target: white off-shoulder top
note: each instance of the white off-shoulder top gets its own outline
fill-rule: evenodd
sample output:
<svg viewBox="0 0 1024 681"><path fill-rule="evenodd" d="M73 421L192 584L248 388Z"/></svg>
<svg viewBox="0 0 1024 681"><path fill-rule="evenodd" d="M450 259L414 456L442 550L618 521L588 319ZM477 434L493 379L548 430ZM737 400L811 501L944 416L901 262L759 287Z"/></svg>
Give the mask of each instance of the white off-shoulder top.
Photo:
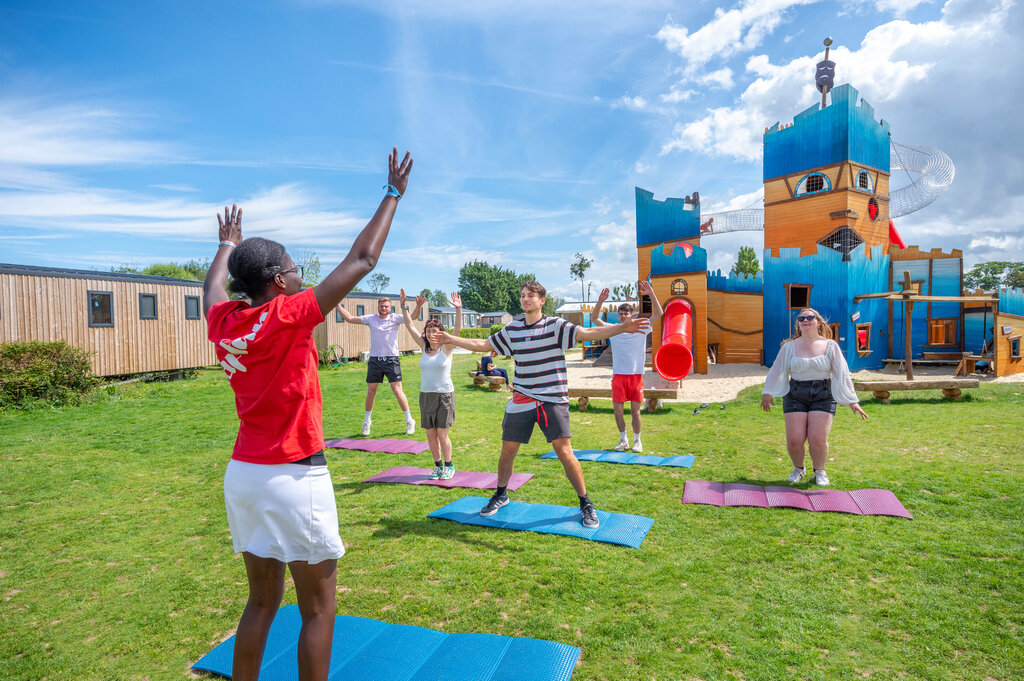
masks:
<svg viewBox="0 0 1024 681"><path fill-rule="evenodd" d="M784 397L789 391L789 379L805 381L831 378L831 389L833 398L837 403L847 406L860 402L854 389L847 363L837 343L830 339L825 353L816 357L806 358L795 356L795 342L788 342L784 344L767 376L763 393L776 397Z"/></svg>

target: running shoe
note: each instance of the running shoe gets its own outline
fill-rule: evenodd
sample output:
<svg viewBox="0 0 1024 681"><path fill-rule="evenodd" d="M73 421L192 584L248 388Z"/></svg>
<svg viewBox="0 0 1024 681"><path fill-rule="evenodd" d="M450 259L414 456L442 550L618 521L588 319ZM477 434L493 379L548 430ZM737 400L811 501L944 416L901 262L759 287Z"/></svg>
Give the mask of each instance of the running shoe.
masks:
<svg viewBox="0 0 1024 681"><path fill-rule="evenodd" d="M581 506L581 524L588 529L595 529L599 527L599 521L594 504L588 501Z"/></svg>
<svg viewBox="0 0 1024 681"><path fill-rule="evenodd" d="M485 517L493 515L501 508L509 503L509 499L506 493L499 494L495 493L484 507L480 511L480 515Z"/></svg>
<svg viewBox="0 0 1024 681"><path fill-rule="evenodd" d="M433 470L428 476L428 480L435 480L442 479L444 468L443 464L436 464Z"/></svg>
<svg viewBox="0 0 1024 681"><path fill-rule="evenodd" d="M456 471L453 465L445 465L441 474L440 479L443 480L449 480L453 478Z"/></svg>

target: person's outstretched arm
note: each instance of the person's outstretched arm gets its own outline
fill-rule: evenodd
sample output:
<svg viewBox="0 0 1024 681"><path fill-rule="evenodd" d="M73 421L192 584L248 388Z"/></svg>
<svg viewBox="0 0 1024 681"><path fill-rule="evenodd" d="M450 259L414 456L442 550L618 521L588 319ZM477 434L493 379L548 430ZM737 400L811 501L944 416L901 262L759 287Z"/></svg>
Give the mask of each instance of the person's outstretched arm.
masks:
<svg viewBox="0 0 1024 681"><path fill-rule="evenodd" d="M336 308L346 323L350 323L365 324L366 322L359 316L353 314L343 307L340 301L336 306Z"/></svg>
<svg viewBox="0 0 1024 681"><path fill-rule="evenodd" d="M430 339L431 343L440 346L444 344L449 344L466 349L472 352L478 352L482 353L489 352L494 349L489 340L490 339L477 339L463 338L441 331L436 331L431 334Z"/></svg>
<svg viewBox="0 0 1024 681"><path fill-rule="evenodd" d="M228 278L227 260L234 249L242 241L241 224L242 209L233 204L229 214L229 209L225 206L223 219L217 214L219 226L219 242L218 249L205 278L203 303L205 317L212 305L229 300L226 289Z"/></svg>
<svg viewBox="0 0 1024 681"><path fill-rule="evenodd" d="M660 302L655 294L652 286L647 281L643 280L638 283L638 289L642 295L646 295L650 297L652 304L652 314L649 321L652 326L662 318L664 311Z"/></svg>
<svg viewBox="0 0 1024 681"><path fill-rule="evenodd" d="M604 288L600 293L595 305L590 314L590 318L592 326L603 326L607 323L600 319L601 308L609 296L610 292L609 288Z"/></svg>
<svg viewBox="0 0 1024 681"><path fill-rule="evenodd" d="M646 332L650 327L648 320L644 318L634 317L628 321L612 325L605 324L604 326L585 328L581 327L577 328L576 337L577 341L594 340L599 340L623 333L629 333Z"/></svg>
<svg viewBox="0 0 1024 681"><path fill-rule="evenodd" d="M413 324L413 321L408 308L406 294L404 289L400 289L400 307L403 318L403 323L421 350L425 350L425 344L420 334Z"/></svg>
<svg viewBox="0 0 1024 681"><path fill-rule="evenodd" d="M312 289L321 311L325 315L341 301L361 279L374 269L388 236L399 198L389 193L382 200L374 215L357 237L345 259L316 286ZM395 146L388 159L388 183L401 195L405 193L413 162L408 150L399 164Z"/></svg>

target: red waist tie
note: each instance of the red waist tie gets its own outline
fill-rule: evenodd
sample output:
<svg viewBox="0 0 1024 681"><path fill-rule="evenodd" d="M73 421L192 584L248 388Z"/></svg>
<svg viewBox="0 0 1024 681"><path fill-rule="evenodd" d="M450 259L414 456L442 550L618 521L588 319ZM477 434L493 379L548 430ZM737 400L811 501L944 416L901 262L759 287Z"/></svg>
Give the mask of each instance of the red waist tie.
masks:
<svg viewBox="0 0 1024 681"><path fill-rule="evenodd" d="M544 427L548 427L548 418L542 402L528 397L514 391L513 396L513 402L517 404L523 404L534 403L536 408L536 414L537 422L540 423L542 414L544 419Z"/></svg>

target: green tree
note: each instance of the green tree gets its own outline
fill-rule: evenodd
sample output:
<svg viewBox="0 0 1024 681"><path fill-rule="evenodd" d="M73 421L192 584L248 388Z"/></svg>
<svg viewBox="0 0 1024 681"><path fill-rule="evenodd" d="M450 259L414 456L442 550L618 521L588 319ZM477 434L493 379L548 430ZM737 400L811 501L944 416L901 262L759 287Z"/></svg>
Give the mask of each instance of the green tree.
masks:
<svg viewBox="0 0 1024 681"><path fill-rule="evenodd" d="M746 276L756 276L760 269L760 264L755 251L752 247L745 246L741 246L738 254L738 258L731 271L737 275L742 274Z"/></svg>
<svg viewBox="0 0 1024 681"><path fill-rule="evenodd" d="M1024 262L1002 261L991 261L984 263L977 263L964 277L964 286L970 289L979 289L992 290L999 286L1009 286L1017 288L1024 286Z"/></svg>
<svg viewBox="0 0 1024 681"><path fill-rule="evenodd" d="M369 288L370 292L378 294L384 292L390 283L390 277L380 272L376 272L370 276L365 280Z"/></svg>
<svg viewBox="0 0 1024 681"><path fill-rule="evenodd" d="M450 306L450 300L448 295L440 289L436 289L432 291L428 289L424 289L424 294L428 298L428 302L431 306L438 307L446 307Z"/></svg>
<svg viewBox="0 0 1024 681"><path fill-rule="evenodd" d="M635 297L635 285L631 283L629 283L622 285L618 285L613 288L612 293L615 300L628 300Z"/></svg>
<svg viewBox="0 0 1024 681"><path fill-rule="evenodd" d="M543 314L550 316L554 315L557 308L564 304L564 299L556 295L549 293L546 298L542 310Z"/></svg>
<svg viewBox="0 0 1024 681"><path fill-rule="evenodd" d="M169 262L165 263L155 263L143 268L136 265L123 264L109 269L113 273L129 273L171 277L183 279L203 281L211 263L209 259L201 261L194 259L184 263Z"/></svg>
<svg viewBox="0 0 1024 681"><path fill-rule="evenodd" d="M459 292L465 308L483 312L503 310L511 311L512 292L515 292L515 303L518 307L519 292L516 287L517 277L514 271L497 266L493 266L483 261L473 261L463 265L459 273Z"/></svg>
<svg viewBox="0 0 1024 681"><path fill-rule="evenodd" d="M570 272L571 278L580 280L581 284L581 297L584 301L586 297L584 282L585 277L587 272L593 264L593 260L586 258L582 253L577 252L574 257L573 261L570 265Z"/></svg>
<svg viewBox="0 0 1024 681"><path fill-rule="evenodd" d="M304 270L303 275L303 286L308 288L315 286L321 282L323 275L322 276L321 263L315 251L310 254L304 254L303 259L304 261L303 266Z"/></svg>

